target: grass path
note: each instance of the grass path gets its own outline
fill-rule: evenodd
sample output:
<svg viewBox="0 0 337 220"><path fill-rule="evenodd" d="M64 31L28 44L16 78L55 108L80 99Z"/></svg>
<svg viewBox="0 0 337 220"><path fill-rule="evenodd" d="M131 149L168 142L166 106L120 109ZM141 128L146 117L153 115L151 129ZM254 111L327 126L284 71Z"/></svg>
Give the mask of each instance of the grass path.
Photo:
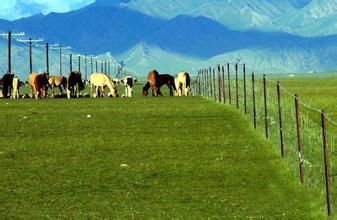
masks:
<svg viewBox="0 0 337 220"><path fill-rule="evenodd" d="M322 218L325 214L320 202L316 201L314 192L300 186L296 178L290 175L282 161L277 150L265 143L244 118L234 110L197 97L187 98L164 98L148 98L91 100L48 100L40 101L30 100L12 101L0 100L0 120L2 124L0 131L0 218L22 217L30 219L43 218L93 218L97 217L134 218L176 218L189 219L213 217L228 218L268 218L272 217L297 219Z"/></svg>

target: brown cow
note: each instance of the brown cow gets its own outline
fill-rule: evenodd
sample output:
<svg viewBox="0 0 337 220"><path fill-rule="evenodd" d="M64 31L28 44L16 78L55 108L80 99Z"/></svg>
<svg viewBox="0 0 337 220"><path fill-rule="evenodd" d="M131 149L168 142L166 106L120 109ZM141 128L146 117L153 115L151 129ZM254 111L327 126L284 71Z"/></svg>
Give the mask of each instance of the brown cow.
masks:
<svg viewBox="0 0 337 220"><path fill-rule="evenodd" d="M33 99L34 95L36 99L46 98L47 94L48 84L49 86L48 79L48 75L47 73L39 74L35 73L31 73L29 76L28 82L31 89L31 96Z"/></svg>

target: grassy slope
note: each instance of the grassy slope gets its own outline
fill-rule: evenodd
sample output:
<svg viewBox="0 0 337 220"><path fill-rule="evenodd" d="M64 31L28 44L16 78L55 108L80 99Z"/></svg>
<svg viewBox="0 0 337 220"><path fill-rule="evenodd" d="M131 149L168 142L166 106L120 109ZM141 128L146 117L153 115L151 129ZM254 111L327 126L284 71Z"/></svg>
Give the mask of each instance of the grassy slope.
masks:
<svg viewBox="0 0 337 220"><path fill-rule="evenodd" d="M0 130L0 168L3 172L0 176L0 216L36 218L41 217L116 217L197 218L214 217L278 217L297 218L320 217L325 213L315 201L315 194L298 185L298 181L287 171L276 150L264 142L238 113L231 109L200 98L164 98L149 98L90 100L52 100L38 101L32 100L10 101L0 100L0 121L4 123ZM93 115L91 119L85 118L89 114ZM120 167L126 163L130 167Z"/></svg>

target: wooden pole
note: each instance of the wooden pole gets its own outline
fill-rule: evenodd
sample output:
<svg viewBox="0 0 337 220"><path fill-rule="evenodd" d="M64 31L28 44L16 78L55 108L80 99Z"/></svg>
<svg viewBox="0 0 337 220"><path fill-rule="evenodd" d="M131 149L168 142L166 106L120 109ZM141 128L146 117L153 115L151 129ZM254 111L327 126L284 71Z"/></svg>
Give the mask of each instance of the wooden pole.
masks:
<svg viewBox="0 0 337 220"><path fill-rule="evenodd" d="M257 122L256 107L256 102L255 87L255 76L253 72L252 74L252 89L253 105L253 123L255 130L257 127Z"/></svg>
<svg viewBox="0 0 337 220"><path fill-rule="evenodd" d="M81 72L81 56L78 56L78 72Z"/></svg>
<svg viewBox="0 0 337 220"><path fill-rule="evenodd" d="M12 69L11 54L11 44L12 38L12 34L9 30L8 35L8 69L9 73L13 74L12 73Z"/></svg>
<svg viewBox="0 0 337 220"><path fill-rule="evenodd" d="M302 153L302 134L301 125L300 108L299 99L298 95L295 95L295 102L296 120L297 133L298 147L298 153L299 165L300 181L303 185L304 181L304 171Z"/></svg>
<svg viewBox="0 0 337 220"><path fill-rule="evenodd" d="M209 68L209 80L210 84L209 82L210 88L210 98L214 97L213 96L213 92L212 77L212 70L210 66Z"/></svg>
<svg viewBox="0 0 337 220"><path fill-rule="evenodd" d="M204 76L205 78L204 71L202 68L201 73L202 86L202 90L201 93L202 91L202 96L205 96L205 83Z"/></svg>
<svg viewBox="0 0 337 220"><path fill-rule="evenodd" d="M85 55L85 79L88 80L88 68L87 55Z"/></svg>
<svg viewBox="0 0 337 220"><path fill-rule="evenodd" d="M326 126L326 118L325 113L323 110L321 114L322 124L322 137L323 143L324 169L325 174L326 192L326 196L327 210L329 217L331 214L331 205L330 186L329 167L328 147L327 133Z"/></svg>
<svg viewBox="0 0 337 220"><path fill-rule="evenodd" d="M92 55L90 59L91 65L90 63L91 69L91 74L93 74L94 70L93 63L93 59Z"/></svg>
<svg viewBox="0 0 337 220"><path fill-rule="evenodd" d="M48 76L50 72L49 69L49 45L50 44L46 43L46 67L47 71L46 69Z"/></svg>
<svg viewBox="0 0 337 220"><path fill-rule="evenodd" d="M243 70L244 86L244 113L247 114L247 92L246 77L246 66L247 65L243 64Z"/></svg>
<svg viewBox="0 0 337 220"><path fill-rule="evenodd" d="M70 52L70 63L69 61L70 67L70 72L74 71L73 70L72 63L72 54Z"/></svg>
<svg viewBox="0 0 337 220"><path fill-rule="evenodd" d="M238 64L236 64L235 67L235 72L236 76L235 74L236 88L236 107L239 108L239 92L238 77Z"/></svg>
<svg viewBox="0 0 337 220"><path fill-rule="evenodd" d="M96 61L96 73L98 73L98 61Z"/></svg>
<svg viewBox="0 0 337 220"><path fill-rule="evenodd" d="M33 39L29 38L29 62L30 66L29 64L30 68L30 73L34 72L33 71L33 67L32 56L32 40Z"/></svg>
<svg viewBox="0 0 337 220"><path fill-rule="evenodd" d="M228 81L228 87L229 101L230 106L232 103L231 87L231 82L230 69L230 65L231 64L227 63L227 67Z"/></svg>
<svg viewBox="0 0 337 220"><path fill-rule="evenodd" d="M281 156L284 157L284 147L283 130L282 113L281 97L280 86L280 84L278 80L277 83L277 89L278 105L278 110L279 122L280 138L280 144L281 152Z"/></svg>
<svg viewBox="0 0 337 220"><path fill-rule="evenodd" d="M60 66L60 76L62 76L62 47L60 47L59 52Z"/></svg>
<svg viewBox="0 0 337 220"><path fill-rule="evenodd" d="M265 134L267 140L269 138L268 127L268 113L267 96L267 88L266 77L267 76L263 75L263 82L264 98L264 108L265 116L264 114L265 120Z"/></svg>
<svg viewBox="0 0 337 220"><path fill-rule="evenodd" d="M222 101L221 88L222 87L221 84L221 68L219 64L218 66L218 93L219 103L223 102Z"/></svg>
<svg viewBox="0 0 337 220"><path fill-rule="evenodd" d="M226 93L225 78L225 69L223 65L222 68L222 86L223 96L224 104L226 104Z"/></svg>
<svg viewBox="0 0 337 220"><path fill-rule="evenodd" d="M213 93L214 101L216 101L217 100L216 95L216 81L215 72L215 68L213 68Z"/></svg>

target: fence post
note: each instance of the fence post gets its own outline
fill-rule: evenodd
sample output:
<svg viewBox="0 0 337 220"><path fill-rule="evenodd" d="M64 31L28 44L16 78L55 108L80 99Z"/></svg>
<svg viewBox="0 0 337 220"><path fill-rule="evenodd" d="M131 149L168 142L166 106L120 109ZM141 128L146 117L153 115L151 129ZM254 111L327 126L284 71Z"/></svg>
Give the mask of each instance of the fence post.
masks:
<svg viewBox="0 0 337 220"><path fill-rule="evenodd" d="M199 92L200 96L203 96L203 75L202 70L200 70L199 81Z"/></svg>
<svg viewBox="0 0 337 220"><path fill-rule="evenodd" d="M267 140L269 138L268 127L268 112L267 95L267 87L266 76L264 73L263 78L263 82L264 98L264 111L265 115L264 113L265 121L265 134Z"/></svg>
<svg viewBox="0 0 337 220"><path fill-rule="evenodd" d="M228 88L229 92L229 104L231 105L232 104L231 89L231 84L230 69L230 65L231 64L227 63L227 67L228 79L228 86L229 90Z"/></svg>
<svg viewBox="0 0 337 220"><path fill-rule="evenodd" d="M222 87L221 84L221 68L219 64L218 66L218 91L219 103L223 102L222 101L221 88Z"/></svg>
<svg viewBox="0 0 337 220"><path fill-rule="evenodd" d="M257 126L257 122L256 107L256 101L255 86L255 76L253 71L252 76L252 88L253 104L253 121L254 127L256 130Z"/></svg>
<svg viewBox="0 0 337 220"><path fill-rule="evenodd" d="M216 81L215 72L215 68L213 68L213 93L214 101L216 101L217 100L216 95Z"/></svg>
<svg viewBox="0 0 337 220"><path fill-rule="evenodd" d="M284 148L283 131L283 126L282 117L281 98L280 87L280 83L281 82L277 81L277 89L278 105L278 111L279 121L280 137L281 156L284 157Z"/></svg>
<svg viewBox="0 0 337 220"><path fill-rule="evenodd" d="M226 93L225 78L225 69L223 65L222 66L222 86L223 96L224 104L226 104Z"/></svg>
<svg viewBox="0 0 337 220"><path fill-rule="evenodd" d="M213 92L212 77L212 69L213 68L209 67L209 78L210 92L210 97L208 98L212 98L213 96Z"/></svg>
<svg viewBox="0 0 337 220"><path fill-rule="evenodd" d="M327 209L328 214L330 217L331 213L331 206L330 187L329 166L328 147L327 135L326 124L326 118L325 113L323 110L321 114L322 124L322 135L323 145L324 167L325 175L326 191Z"/></svg>
<svg viewBox="0 0 337 220"><path fill-rule="evenodd" d="M247 114L247 92L246 77L246 66L247 65L243 64L243 69L244 85L244 113Z"/></svg>
<svg viewBox="0 0 337 220"><path fill-rule="evenodd" d="M304 182L304 171L302 153L302 138L300 114L300 108L299 99L298 95L295 95L295 102L296 120L297 133L298 147L298 154L299 164L300 180L303 185Z"/></svg>
<svg viewBox="0 0 337 220"><path fill-rule="evenodd" d="M209 95L209 88L208 84L209 86L208 77L208 69L205 69L205 77L206 81L205 82L206 96L208 99Z"/></svg>
<svg viewBox="0 0 337 220"><path fill-rule="evenodd" d="M236 106L238 110L239 107L239 90L238 86L239 88L238 79L238 64L236 64L235 67L235 72L236 76L235 74L236 88Z"/></svg>

